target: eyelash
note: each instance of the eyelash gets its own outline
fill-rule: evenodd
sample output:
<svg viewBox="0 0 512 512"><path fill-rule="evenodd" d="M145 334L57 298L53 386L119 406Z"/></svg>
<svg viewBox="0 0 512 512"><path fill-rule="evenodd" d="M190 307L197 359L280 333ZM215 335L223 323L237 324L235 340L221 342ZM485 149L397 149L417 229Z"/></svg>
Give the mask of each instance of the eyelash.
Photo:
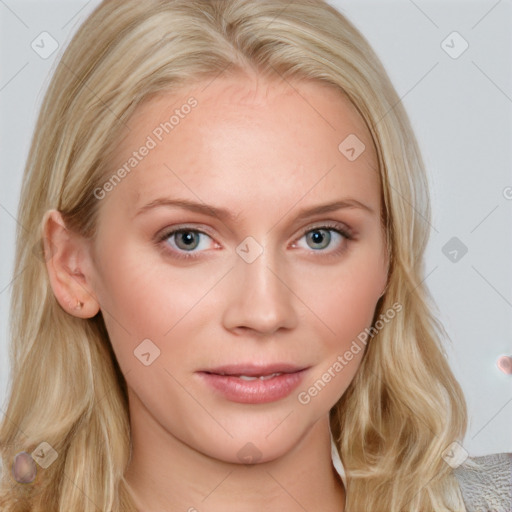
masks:
<svg viewBox="0 0 512 512"><path fill-rule="evenodd" d="M354 232L348 227L335 222L331 223L327 222L323 224L313 227L309 227L301 232L301 234L297 240L299 240L307 234L307 233L320 230L333 231L339 234L348 242L354 240ZM182 232L190 232L202 234L210 237L209 233L190 227L185 226L166 231L161 235L157 236L156 242L159 246L165 241L177 233ZM181 260L191 260L196 259L199 257L196 252L188 251L178 252L173 249L169 249L169 246L165 243L166 247L161 249L167 254L171 252L172 257ZM347 248L345 242L341 247L328 254L320 254L321 256L328 257L335 257L341 255ZM322 250L317 251L311 250L312 253L317 252L322 253Z"/></svg>

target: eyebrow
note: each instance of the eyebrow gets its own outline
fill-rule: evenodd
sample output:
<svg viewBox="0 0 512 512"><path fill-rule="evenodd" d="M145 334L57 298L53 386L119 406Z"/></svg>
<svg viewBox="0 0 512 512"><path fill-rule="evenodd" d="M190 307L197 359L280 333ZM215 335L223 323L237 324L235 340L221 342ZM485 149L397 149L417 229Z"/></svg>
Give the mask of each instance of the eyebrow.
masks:
<svg viewBox="0 0 512 512"><path fill-rule="evenodd" d="M143 206L137 210L135 217L143 214L158 207L181 208L194 212L215 217L223 221L236 221L238 215L224 208L184 199L158 198ZM364 210L375 215L374 209L367 205L353 198L343 198L343 199L301 210L294 220L300 221L315 215L333 212L342 209L350 209L355 208Z"/></svg>

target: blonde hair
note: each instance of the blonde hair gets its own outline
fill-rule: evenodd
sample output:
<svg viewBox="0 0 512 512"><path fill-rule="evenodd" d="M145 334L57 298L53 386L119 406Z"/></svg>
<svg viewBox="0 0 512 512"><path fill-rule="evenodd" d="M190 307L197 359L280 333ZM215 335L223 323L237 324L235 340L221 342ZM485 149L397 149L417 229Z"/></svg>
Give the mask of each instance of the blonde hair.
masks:
<svg viewBox="0 0 512 512"><path fill-rule="evenodd" d="M361 366L350 387L331 411L331 426L347 475L347 512L464 510L458 484L441 454L454 441L462 439L466 429L466 406L462 392L451 372L440 340L447 335L433 314L433 301L422 279L424 254L429 234L430 205L424 165L406 113L383 67L366 40L342 14L321 0L219 0L105 0L79 29L60 60L42 105L24 176L18 215L19 224L11 308L11 380L6 414L0 429L0 443L3 468L0 504L3 511L124 512L136 510L123 475L130 457L130 432L126 383L113 353L101 313L86 321L68 314L59 305L51 288L45 264L42 240L42 219L46 211L55 207L62 212L69 228L88 237L94 237L99 202L92 191L104 184L112 149L133 110L156 92L174 90L198 80L255 69L260 75L311 80L332 85L351 100L368 126L377 151L383 203L383 219L390 255L389 286L377 306L374 319L398 301L404 310L369 341ZM16 482L9 471L16 452L31 452L44 440L58 452L58 458L29 485Z"/></svg>

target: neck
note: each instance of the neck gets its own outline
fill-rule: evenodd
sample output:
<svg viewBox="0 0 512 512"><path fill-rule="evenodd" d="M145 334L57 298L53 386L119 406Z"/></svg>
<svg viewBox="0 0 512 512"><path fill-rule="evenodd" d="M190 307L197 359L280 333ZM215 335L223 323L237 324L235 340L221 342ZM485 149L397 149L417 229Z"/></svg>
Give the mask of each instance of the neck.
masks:
<svg viewBox="0 0 512 512"><path fill-rule="evenodd" d="M210 512L239 512L241 502L245 512L258 512L269 509L290 512L321 509L326 512L342 512L344 508L345 494L342 482L332 464L328 416L316 422L293 449L277 459L257 464L235 464L214 459L196 450L182 442L167 431L148 413L142 414L139 407L143 407L132 395L130 409L132 437L132 455L125 476L138 509L145 512L169 511Z"/></svg>

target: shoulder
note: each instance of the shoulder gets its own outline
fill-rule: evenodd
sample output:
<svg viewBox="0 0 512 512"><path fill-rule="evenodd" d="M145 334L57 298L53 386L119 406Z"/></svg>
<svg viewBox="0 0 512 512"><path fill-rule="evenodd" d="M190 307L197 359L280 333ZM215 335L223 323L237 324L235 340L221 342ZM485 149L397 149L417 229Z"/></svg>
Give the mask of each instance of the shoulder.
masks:
<svg viewBox="0 0 512 512"><path fill-rule="evenodd" d="M467 458L465 462L453 470L459 484L467 512L508 512L512 510L512 453L500 453L496 454Z"/></svg>

